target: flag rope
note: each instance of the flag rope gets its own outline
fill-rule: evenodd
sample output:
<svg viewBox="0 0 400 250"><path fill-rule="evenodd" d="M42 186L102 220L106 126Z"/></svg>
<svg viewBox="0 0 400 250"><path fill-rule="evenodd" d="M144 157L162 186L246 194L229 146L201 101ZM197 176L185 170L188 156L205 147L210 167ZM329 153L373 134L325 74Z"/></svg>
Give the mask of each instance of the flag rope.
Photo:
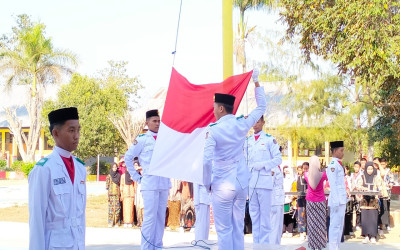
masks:
<svg viewBox="0 0 400 250"><path fill-rule="evenodd" d="M176 34L175 47L173 53L172 51L173 57L172 67L173 66L174 66L176 52L177 46L178 36L179 32L180 20L181 14L182 4L182 0L181 0L180 4L180 8L179 12L178 21Z"/></svg>

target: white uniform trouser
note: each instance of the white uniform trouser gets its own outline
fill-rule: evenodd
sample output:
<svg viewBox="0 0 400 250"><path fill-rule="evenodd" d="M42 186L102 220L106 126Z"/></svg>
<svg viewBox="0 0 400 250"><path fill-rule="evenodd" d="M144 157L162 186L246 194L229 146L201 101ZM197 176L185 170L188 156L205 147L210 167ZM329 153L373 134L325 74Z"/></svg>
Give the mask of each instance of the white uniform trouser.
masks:
<svg viewBox="0 0 400 250"><path fill-rule="evenodd" d="M210 205L209 205L201 203L197 205L195 205L196 223L195 221L195 239L196 241L201 240L208 240L209 235L210 219Z"/></svg>
<svg viewBox="0 0 400 250"><path fill-rule="evenodd" d="M282 205L271 206L271 225L274 225L269 235L269 244L277 245L281 245L281 240L283 227L284 213L284 206Z"/></svg>
<svg viewBox="0 0 400 250"><path fill-rule="evenodd" d="M330 209L330 215L329 236L329 249L331 250L335 250L339 249L339 244L340 244L343 232L344 220L345 214L346 204L340 204L342 205L335 206L331 206Z"/></svg>
<svg viewBox="0 0 400 250"><path fill-rule="evenodd" d="M153 190L155 191L141 190L144 206L143 222L141 231L142 235L141 244L141 250L147 250L160 249L163 245L162 240L164 231L167 202L169 190ZM158 248L154 247L157 246Z"/></svg>
<svg viewBox="0 0 400 250"><path fill-rule="evenodd" d="M236 190L231 190L220 188L223 190L212 190L212 201L214 220L218 238L218 249L225 250L244 250L244 220L246 201L248 188L241 189L240 183L236 182L235 187Z"/></svg>
<svg viewBox="0 0 400 250"><path fill-rule="evenodd" d="M271 231L271 225L270 220L271 208L272 190L259 188L254 189L250 188L250 193L249 191L250 198L249 207L249 211L252 222L252 227L253 243L268 244L269 235Z"/></svg>

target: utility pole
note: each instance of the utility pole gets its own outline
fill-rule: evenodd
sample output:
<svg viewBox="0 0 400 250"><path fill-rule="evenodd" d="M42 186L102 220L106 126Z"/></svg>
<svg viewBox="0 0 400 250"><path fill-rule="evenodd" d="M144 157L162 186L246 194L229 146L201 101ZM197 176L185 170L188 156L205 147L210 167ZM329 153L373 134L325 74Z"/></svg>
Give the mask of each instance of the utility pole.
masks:
<svg viewBox="0 0 400 250"><path fill-rule="evenodd" d="M233 31L232 20L233 4L233 0L222 0L222 18L223 52L223 80L233 75Z"/></svg>

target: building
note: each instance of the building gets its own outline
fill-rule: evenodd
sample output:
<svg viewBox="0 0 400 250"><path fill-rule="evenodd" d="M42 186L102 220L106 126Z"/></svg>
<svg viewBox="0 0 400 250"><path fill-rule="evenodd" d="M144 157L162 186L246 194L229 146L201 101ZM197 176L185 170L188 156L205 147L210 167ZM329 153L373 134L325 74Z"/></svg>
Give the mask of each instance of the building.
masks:
<svg viewBox="0 0 400 250"><path fill-rule="evenodd" d="M29 86L15 85L9 90L5 89L4 86L0 86L3 89L0 93L0 145L1 153L0 158L7 161L9 167L13 162L22 159L18 149L18 146L11 131L10 132L9 124L6 117L6 108L16 109L16 116L20 119L22 129L26 135L28 135L30 123L28 112L25 106L25 102L29 93ZM48 143L48 138L45 136L43 128L36 148L35 160L38 160L51 152L52 148ZM55 93L56 87L48 89L48 93Z"/></svg>

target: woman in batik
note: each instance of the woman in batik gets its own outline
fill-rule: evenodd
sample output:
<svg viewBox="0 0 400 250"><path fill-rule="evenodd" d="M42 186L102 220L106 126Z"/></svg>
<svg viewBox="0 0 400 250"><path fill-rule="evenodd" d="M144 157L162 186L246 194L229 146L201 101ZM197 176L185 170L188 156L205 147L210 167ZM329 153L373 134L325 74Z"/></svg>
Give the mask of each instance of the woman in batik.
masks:
<svg viewBox="0 0 400 250"><path fill-rule="evenodd" d="M108 191L108 227L118 227L120 223L120 214L121 210L120 201L120 179L121 177L119 172L118 171L118 167L117 163L114 163L111 168L110 170L110 174L107 176L106 181L106 188Z"/></svg>
<svg viewBox="0 0 400 250"><path fill-rule="evenodd" d="M322 249L326 247L327 239L326 216L327 218L326 201L324 190L324 181L327 181L327 177L326 172L321 172L321 167L319 159L317 156L312 156L310 159L310 163L309 172L305 175L305 179L308 185L308 188L306 196L307 236L308 236L308 245L310 249Z"/></svg>
<svg viewBox="0 0 400 250"><path fill-rule="evenodd" d="M135 182L131 179L131 175L127 169L123 175L122 173L121 180L120 188L121 190L121 199L123 206L123 213L124 227L132 227L134 219L134 204L136 188Z"/></svg>

